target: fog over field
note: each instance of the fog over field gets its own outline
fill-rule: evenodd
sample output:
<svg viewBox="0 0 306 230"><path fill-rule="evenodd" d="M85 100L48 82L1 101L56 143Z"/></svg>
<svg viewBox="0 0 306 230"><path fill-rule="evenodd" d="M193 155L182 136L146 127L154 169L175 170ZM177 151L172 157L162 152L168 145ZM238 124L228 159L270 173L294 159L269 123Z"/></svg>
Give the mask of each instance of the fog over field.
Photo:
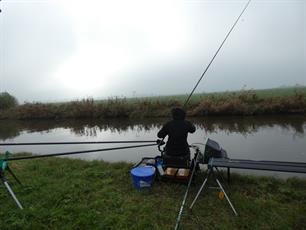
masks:
<svg viewBox="0 0 306 230"><path fill-rule="evenodd" d="M134 0L125 1L121 0L104 1L100 0L1 0L0 5L0 86L0 91L7 91L17 97L19 101L61 101L86 97L103 98L111 96L145 96L189 93L207 65L232 25L246 4L246 0L211 1L207 0L187 0L183 1L157 0L152 1ZM196 92L206 92L230 90L237 90L243 88L268 88L300 84L306 86L306 0L253 0L237 25L199 86Z"/></svg>

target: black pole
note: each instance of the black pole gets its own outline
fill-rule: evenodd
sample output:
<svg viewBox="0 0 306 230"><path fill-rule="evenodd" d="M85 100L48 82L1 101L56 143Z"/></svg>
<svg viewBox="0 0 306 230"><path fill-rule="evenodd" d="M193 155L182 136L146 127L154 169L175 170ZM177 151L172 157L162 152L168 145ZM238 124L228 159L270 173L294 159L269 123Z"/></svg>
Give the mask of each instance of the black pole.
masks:
<svg viewBox="0 0 306 230"><path fill-rule="evenodd" d="M156 143L154 144L148 144L132 146L125 146L121 147L107 148L91 150L80 151L68 152L58 153L39 155L29 156L19 157L15 157L3 159L3 161L8 161L25 160L38 158L53 157L57 156L70 155L86 153L99 152L116 150L134 148L136 148L145 147L158 145Z"/></svg>
<svg viewBox="0 0 306 230"><path fill-rule="evenodd" d="M244 12L247 8L251 0L249 0L241 13L231 28L223 41L219 47L211 60L205 69L200 78L189 95L185 102L183 106L183 108L187 108L186 107L189 101L195 90L206 73L214 60L224 44L227 39L234 28L238 22L240 18Z"/></svg>
<svg viewBox="0 0 306 230"><path fill-rule="evenodd" d="M192 181L194 176L198 161L198 158L200 154L201 153L197 150L196 156L195 158L193 167L191 176L188 182L188 185L184 195L184 197L182 201L178 215L176 221L175 228L173 229L178 230L179 228L179 227L181 219L183 212L183 210L185 206L185 204L188 194L191 184Z"/></svg>
<svg viewBox="0 0 306 230"><path fill-rule="evenodd" d="M36 145L70 145L75 144L73 145L84 144L107 144L126 143L156 143L156 140L152 141L148 140L144 140L138 141L134 140L136 141L97 141L79 142L37 142L27 143L23 142L19 143L0 143L0 146L17 146Z"/></svg>

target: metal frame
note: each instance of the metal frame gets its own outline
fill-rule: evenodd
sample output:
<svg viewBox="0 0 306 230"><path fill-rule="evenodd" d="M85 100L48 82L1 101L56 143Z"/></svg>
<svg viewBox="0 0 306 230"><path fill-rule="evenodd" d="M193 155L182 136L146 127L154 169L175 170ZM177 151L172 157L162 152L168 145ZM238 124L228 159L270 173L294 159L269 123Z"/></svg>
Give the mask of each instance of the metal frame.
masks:
<svg viewBox="0 0 306 230"><path fill-rule="evenodd" d="M223 192L226 199L235 215L238 216L238 214L235 209L229 198L222 185L215 173L214 171L214 167L209 165L208 163L208 168L206 177L199 190L198 191L198 192L189 208L191 212L192 210L192 209L199 196L207 183L208 180L211 175L212 175L214 179L218 186L218 190L219 189ZM217 168L216 171L218 172Z"/></svg>
<svg viewBox="0 0 306 230"><path fill-rule="evenodd" d="M23 207L17 198L10 185L9 184L7 179L4 174L6 170L10 173L15 180L21 185L22 185L20 181L13 172L6 161L4 159L0 161L0 178L5 187L11 196L14 200L17 206L21 209L23 209ZM9 152L6 152L6 158L9 154Z"/></svg>
<svg viewBox="0 0 306 230"><path fill-rule="evenodd" d="M22 211L23 207L17 198L15 194L9 184L6 178L1 171L1 179L2 181L9 193L12 197L17 205ZM18 178L17 181L19 181Z"/></svg>

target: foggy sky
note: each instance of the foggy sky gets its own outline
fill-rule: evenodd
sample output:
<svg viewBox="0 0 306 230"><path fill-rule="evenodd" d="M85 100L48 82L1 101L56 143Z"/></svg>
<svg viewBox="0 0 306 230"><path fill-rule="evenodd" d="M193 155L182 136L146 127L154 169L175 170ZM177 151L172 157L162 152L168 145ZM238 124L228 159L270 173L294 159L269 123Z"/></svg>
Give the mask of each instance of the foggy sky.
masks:
<svg viewBox="0 0 306 230"><path fill-rule="evenodd" d="M199 0L169 1L165 0L143 1L56 0L1 0L0 5L2 12L0 16L0 91L6 91L16 96L20 102L29 101L60 101L87 97L102 98L113 96L145 96L189 93L193 87L246 3L246 1L217 1ZM306 0L280 0L276 1L253 0L215 60L196 92L206 92L256 88L267 88L299 84L306 85Z"/></svg>

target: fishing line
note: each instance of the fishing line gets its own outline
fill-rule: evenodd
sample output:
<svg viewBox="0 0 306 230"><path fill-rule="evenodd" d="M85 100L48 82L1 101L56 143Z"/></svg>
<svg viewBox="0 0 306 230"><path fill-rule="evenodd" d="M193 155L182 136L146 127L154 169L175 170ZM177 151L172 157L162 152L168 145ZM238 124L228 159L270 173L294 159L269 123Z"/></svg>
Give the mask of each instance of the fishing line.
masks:
<svg viewBox="0 0 306 230"><path fill-rule="evenodd" d="M108 151L125 149L134 148L146 147L158 145L156 143L154 144L149 144L130 146L117 147L111 148L107 148L91 150L78 151L70 152L56 153L39 155L29 156L19 157L15 157L3 159L3 161L8 161L25 160L38 158L42 158L58 156L71 155L85 153L99 152Z"/></svg>
<svg viewBox="0 0 306 230"><path fill-rule="evenodd" d="M241 13L231 28L227 34L225 38L219 47L211 60L207 66L196 84L186 100L183 106L183 108L187 108L186 107L190 99L194 92L197 87L208 70L214 60L221 49L223 45L231 33L238 22L240 18L241 17L251 1L252 0L249 0L245 6Z"/></svg>
<svg viewBox="0 0 306 230"><path fill-rule="evenodd" d="M133 141L96 141L78 142L36 142L30 143L32 142L26 143L27 142L15 143L0 143L0 146L18 146L35 145L69 145L76 144L74 145L83 144L107 144L126 143L157 143L157 141L156 140L152 141L148 140L142 140L136 141L137 140Z"/></svg>

